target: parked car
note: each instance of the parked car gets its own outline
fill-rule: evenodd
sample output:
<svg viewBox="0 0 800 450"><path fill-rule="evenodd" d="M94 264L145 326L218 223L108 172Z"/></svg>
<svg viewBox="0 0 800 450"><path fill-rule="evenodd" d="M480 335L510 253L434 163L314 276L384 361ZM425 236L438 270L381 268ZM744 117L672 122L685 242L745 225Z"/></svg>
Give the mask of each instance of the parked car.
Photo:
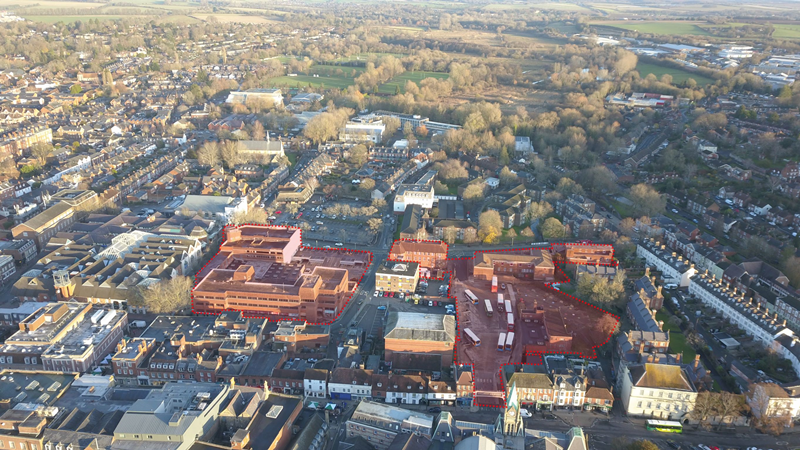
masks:
<svg viewBox="0 0 800 450"><path fill-rule="evenodd" d="M432 407L428 409L429 414L430 413L439 413L443 410L439 407Z"/></svg>
<svg viewBox="0 0 800 450"><path fill-rule="evenodd" d="M534 416L526 409L520 409L520 415L524 418L530 418Z"/></svg>
<svg viewBox="0 0 800 450"><path fill-rule="evenodd" d="M376 290L374 293L374 297L378 297L379 295L379 291Z"/></svg>

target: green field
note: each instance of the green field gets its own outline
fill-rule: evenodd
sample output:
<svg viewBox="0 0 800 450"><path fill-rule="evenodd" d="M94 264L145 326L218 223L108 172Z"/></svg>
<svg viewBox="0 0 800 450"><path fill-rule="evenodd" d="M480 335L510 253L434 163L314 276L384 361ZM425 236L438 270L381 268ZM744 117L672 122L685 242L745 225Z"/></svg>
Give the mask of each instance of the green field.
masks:
<svg viewBox="0 0 800 450"><path fill-rule="evenodd" d="M314 64L309 71L312 74L319 74L320 76L343 77L348 77L355 78L365 71L365 68L361 67L342 66L319 64Z"/></svg>
<svg viewBox="0 0 800 450"><path fill-rule="evenodd" d="M787 39L789 40L800 39L800 24L773 24L775 30L772 37L776 39Z"/></svg>
<svg viewBox="0 0 800 450"><path fill-rule="evenodd" d="M270 79L270 84L274 87L296 87L303 88L309 86L316 88L332 88L345 89L354 84L353 78L341 77L328 77L324 76L314 77L310 75L299 75L295 76L283 76Z"/></svg>
<svg viewBox="0 0 800 450"><path fill-rule="evenodd" d="M425 78L448 79L450 74L438 72L430 72L420 71L418 72L405 72L393 78L393 79L379 87L379 93L394 94L399 86L401 92L404 92L404 88L407 81L411 81L418 84Z"/></svg>
<svg viewBox="0 0 800 450"><path fill-rule="evenodd" d="M615 28L630 31L635 31L642 33L665 35L687 35L710 36L712 35L697 25L698 23L679 21L614 21L612 22L594 22L590 24L594 26Z"/></svg>
<svg viewBox="0 0 800 450"><path fill-rule="evenodd" d="M56 23L61 22L68 23L72 23L80 21L87 21L91 19L106 20L113 20L137 18L148 17L156 18L156 16L124 15L78 15L70 16L48 15L24 15L23 17L31 21L45 23Z"/></svg>
<svg viewBox="0 0 800 450"><path fill-rule="evenodd" d="M384 56L388 56L390 55L399 58L406 56L405 54L399 53L393 53L372 52L368 53L363 53L355 54L350 56L337 58L335 62L365 61L374 61Z"/></svg>
<svg viewBox="0 0 800 450"><path fill-rule="evenodd" d="M637 63L637 70L642 78L644 78L649 74L653 74L660 79L662 75L667 74L672 76L674 84L680 84L690 78L694 79L697 83L699 85L703 86L708 84L712 84L715 81L703 75L685 70L648 63L642 62Z"/></svg>

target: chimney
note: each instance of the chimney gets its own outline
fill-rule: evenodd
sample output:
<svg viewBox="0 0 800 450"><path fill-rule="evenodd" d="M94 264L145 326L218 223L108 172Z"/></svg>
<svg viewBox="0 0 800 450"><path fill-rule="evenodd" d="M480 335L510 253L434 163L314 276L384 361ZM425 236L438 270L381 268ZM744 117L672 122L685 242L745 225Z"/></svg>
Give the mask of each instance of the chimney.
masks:
<svg viewBox="0 0 800 450"><path fill-rule="evenodd" d="M694 367L696 371L699 367L700 356L701 355L697 354L695 356Z"/></svg>
<svg viewBox="0 0 800 450"><path fill-rule="evenodd" d="M649 363L653 363L655 359L654 355L651 352L647 357L647 362Z"/></svg>
<svg viewBox="0 0 800 450"><path fill-rule="evenodd" d="M663 330L664 321L658 321L659 328Z"/></svg>
<svg viewBox="0 0 800 450"><path fill-rule="evenodd" d="M658 286L657 291L657 297L662 297L662 290L663 286Z"/></svg>
<svg viewBox="0 0 800 450"><path fill-rule="evenodd" d="M648 267L650 266L646 267L645 271L645 275L644 276L649 278L650 274L650 267Z"/></svg>
<svg viewBox="0 0 800 450"><path fill-rule="evenodd" d="M644 352L645 343L643 339L641 342L640 340L639 353L641 354L645 353Z"/></svg>
<svg viewBox="0 0 800 450"><path fill-rule="evenodd" d="M784 319L782 324L782 328L783 327L785 328L787 323L786 319Z"/></svg>

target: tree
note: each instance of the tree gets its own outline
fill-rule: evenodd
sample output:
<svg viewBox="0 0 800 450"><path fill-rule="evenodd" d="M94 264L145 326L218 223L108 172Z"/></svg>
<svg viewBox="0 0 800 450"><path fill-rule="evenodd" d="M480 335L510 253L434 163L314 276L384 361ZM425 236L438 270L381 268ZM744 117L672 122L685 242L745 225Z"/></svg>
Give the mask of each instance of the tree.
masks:
<svg viewBox="0 0 800 450"><path fill-rule="evenodd" d="M133 291L133 295L131 299L132 306L145 307L148 313L155 314L180 314L185 312L191 307L191 291L193 287L193 283L191 278L184 276L178 276L169 280L164 280L145 286L136 286Z"/></svg>
<svg viewBox="0 0 800 450"><path fill-rule="evenodd" d="M566 177L562 177L559 181L555 191L557 191L566 197L573 195L583 195L584 191L582 186L571 179Z"/></svg>
<svg viewBox="0 0 800 450"><path fill-rule="evenodd" d="M449 193L449 189L447 185L446 185L437 179L434 183L434 190L436 195L446 195Z"/></svg>
<svg viewBox="0 0 800 450"><path fill-rule="evenodd" d="M732 417L737 417L743 414L747 407L744 395L728 392L722 392L718 394L717 403L718 415L723 418ZM721 420L718 426L721 427L723 423Z"/></svg>
<svg viewBox="0 0 800 450"><path fill-rule="evenodd" d="M517 235L516 231L512 228L509 228L506 233L506 237L510 238L513 246L513 242Z"/></svg>
<svg viewBox="0 0 800 450"><path fill-rule="evenodd" d="M223 141L221 148L221 157L229 169L231 169L237 165L241 163L242 159L240 152L240 145L238 141Z"/></svg>
<svg viewBox="0 0 800 450"><path fill-rule="evenodd" d="M373 198L371 205L376 208L380 210L386 207L387 205L387 201L386 203L385 199L379 198L375 198L374 200Z"/></svg>
<svg viewBox="0 0 800 450"><path fill-rule="evenodd" d="M782 265L782 269L784 273L789 279L792 286L800 286L800 257L792 256L786 259Z"/></svg>
<svg viewBox="0 0 800 450"><path fill-rule="evenodd" d="M689 413L694 419L699 421L701 425L706 426L708 419L716 414L718 409L716 396L711 392L706 391L698 394L696 400L694 409Z"/></svg>
<svg viewBox="0 0 800 450"><path fill-rule="evenodd" d="M102 71L102 85L105 86L113 86L114 84L113 77L109 70L107 68Z"/></svg>
<svg viewBox="0 0 800 450"><path fill-rule="evenodd" d="M359 185L361 189L367 192L371 192L375 187L376 184L374 180L370 178L366 178L362 180L361 179L361 184Z"/></svg>
<svg viewBox="0 0 800 450"><path fill-rule="evenodd" d="M13 158L5 158L0 164L0 175L10 178L17 178L20 176L20 172L17 167Z"/></svg>
<svg viewBox="0 0 800 450"><path fill-rule="evenodd" d="M477 184L471 184L465 188L462 196L464 203L471 207L476 205L484 200L484 186Z"/></svg>
<svg viewBox="0 0 800 450"><path fill-rule="evenodd" d="M49 144L45 143L35 143L31 148L31 155L36 159L39 166L43 166L46 164L48 157L52 154L53 150L53 146Z"/></svg>
<svg viewBox="0 0 800 450"><path fill-rule="evenodd" d="M449 181L462 180L467 179L469 175L467 170L461 163L461 162L455 159L449 159L435 166L438 170L439 177L446 182Z"/></svg>
<svg viewBox="0 0 800 450"><path fill-rule="evenodd" d="M553 208L551 204L545 201L540 202L532 202L528 208L527 212L527 216L528 220L532 222L541 219L545 217L553 212Z"/></svg>
<svg viewBox="0 0 800 450"><path fill-rule="evenodd" d="M80 83L74 83L70 88L70 93L74 95L80 94L82 91L82 87Z"/></svg>
<svg viewBox="0 0 800 450"><path fill-rule="evenodd" d="M261 122L257 120L253 125L252 129L251 134L252 139L257 140L264 140L266 136L265 130Z"/></svg>
<svg viewBox="0 0 800 450"><path fill-rule="evenodd" d="M236 212L231 218L230 222L235 225L248 224L268 224L268 214L263 208L255 207L256 208L251 208L246 212Z"/></svg>
<svg viewBox="0 0 800 450"><path fill-rule="evenodd" d="M564 225L555 217L551 217L546 219L542 225L540 230L544 238L550 240L557 239L561 239L565 237L566 233Z"/></svg>
<svg viewBox="0 0 800 450"><path fill-rule="evenodd" d="M627 217L629 218L622 219L619 224L619 229L622 234L629 237L633 236L634 230L636 226L636 222L633 218Z"/></svg>
<svg viewBox="0 0 800 450"><path fill-rule="evenodd" d="M448 226L450 227L446 227L443 231L443 240L448 244L452 244L456 241L458 234L458 233L457 229L453 226Z"/></svg>
<svg viewBox="0 0 800 450"><path fill-rule="evenodd" d="M362 144L358 144L349 150L348 162L353 165L357 167L361 167L367 162L368 158L368 150L366 146Z"/></svg>
<svg viewBox="0 0 800 450"><path fill-rule="evenodd" d="M382 121L385 127L383 135L384 141L387 141L393 138L393 136L400 127L401 123L399 118L391 116L383 116Z"/></svg>
<svg viewBox="0 0 800 450"><path fill-rule="evenodd" d="M499 176L500 183L504 186L508 186L518 181L518 176L513 172L506 166L501 169Z"/></svg>
<svg viewBox="0 0 800 450"><path fill-rule="evenodd" d="M533 231L530 227L524 227L521 232L521 235L525 237L534 237L535 235Z"/></svg>
<svg viewBox="0 0 800 450"><path fill-rule="evenodd" d="M220 158L220 147L218 143L211 141L206 141L197 151L197 159L200 164L213 167L219 164Z"/></svg>
<svg viewBox="0 0 800 450"><path fill-rule="evenodd" d="M383 226L383 222L382 219L378 218L372 218L367 221L367 224L370 230L374 233L376 233L380 231Z"/></svg>
<svg viewBox="0 0 800 450"><path fill-rule="evenodd" d="M602 194L615 192L617 188L613 173L605 166L600 165L580 172L580 178L582 186L594 193L600 193Z"/></svg>
<svg viewBox="0 0 800 450"><path fill-rule="evenodd" d="M663 212L666 206L666 201L664 197L650 185L641 183L631 187L630 194L630 200L632 201L634 209L640 214L648 216L654 216Z"/></svg>

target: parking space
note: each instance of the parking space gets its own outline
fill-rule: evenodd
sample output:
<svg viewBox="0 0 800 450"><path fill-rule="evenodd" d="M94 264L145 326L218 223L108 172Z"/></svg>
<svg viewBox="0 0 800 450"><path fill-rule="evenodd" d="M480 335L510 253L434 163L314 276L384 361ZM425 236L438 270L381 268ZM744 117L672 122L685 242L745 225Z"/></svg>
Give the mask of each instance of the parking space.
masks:
<svg viewBox="0 0 800 450"><path fill-rule="evenodd" d="M395 297L389 296L385 296L386 293L378 292L379 296L375 297L373 292L369 302L375 305L383 305L393 310L404 312L425 312L439 314L445 314L446 310L445 305L448 303L441 300L447 300L445 299L430 297L431 298L421 296L417 299L409 297L400 298L400 294L394 293Z"/></svg>

